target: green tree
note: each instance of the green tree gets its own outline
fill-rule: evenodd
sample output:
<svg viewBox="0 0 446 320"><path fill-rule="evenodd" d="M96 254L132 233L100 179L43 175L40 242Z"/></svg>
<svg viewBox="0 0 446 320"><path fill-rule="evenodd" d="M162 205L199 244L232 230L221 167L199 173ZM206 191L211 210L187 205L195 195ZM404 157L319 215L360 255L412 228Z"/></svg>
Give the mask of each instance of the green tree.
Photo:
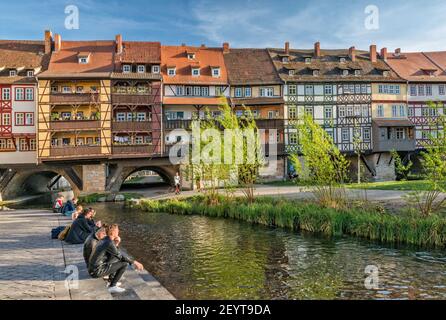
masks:
<svg viewBox="0 0 446 320"><path fill-rule="evenodd" d="M400 156L396 150L392 150L391 153L392 158L394 159L395 167L397 174L401 176L403 181L404 180L408 180L408 178L410 171L413 166L413 162L409 160L406 164L404 164Z"/></svg>
<svg viewBox="0 0 446 320"><path fill-rule="evenodd" d="M305 115L302 120L298 122L297 127L300 153L292 154L290 158L294 165L302 180L306 182L313 187L313 193L318 202L325 207L336 208L343 207L347 204L345 193L345 189L341 186L347 179L347 175L349 163L339 150L332 139L322 127L315 123L311 115Z"/></svg>

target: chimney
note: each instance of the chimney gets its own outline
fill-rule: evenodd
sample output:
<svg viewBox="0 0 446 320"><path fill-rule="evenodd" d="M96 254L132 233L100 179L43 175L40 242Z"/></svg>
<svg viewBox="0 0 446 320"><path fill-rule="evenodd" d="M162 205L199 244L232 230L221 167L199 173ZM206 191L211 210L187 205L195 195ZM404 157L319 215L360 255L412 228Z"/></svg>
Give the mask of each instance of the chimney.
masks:
<svg viewBox="0 0 446 320"><path fill-rule="evenodd" d="M52 32L50 30L46 30L45 33L45 54L50 54L52 50L52 37L53 39Z"/></svg>
<svg viewBox="0 0 446 320"><path fill-rule="evenodd" d="M55 34L54 39L54 50L55 52L59 52L61 49L62 45L61 38L60 34Z"/></svg>
<svg viewBox="0 0 446 320"><path fill-rule="evenodd" d="M223 42L223 53L229 53L230 51L230 47L229 43L225 42L224 44Z"/></svg>
<svg viewBox="0 0 446 320"><path fill-rule="evenodd" d="M388 52L387 48L382 48L381 51L381 55L380 53L381 58L385 61L387 61L388 57Z"/></svg>
<svg viewBox="0 0 446 320"><path fill-rule="evenodd" d="M371 45L370 48L370 59L372 63L376 63L377 61L377 49L376 45Z"/></svg>
<svg viewBox="0 0 446 320"><path fill-rule="evenodd" d="M316 42L314 46L314 53L315 57L321 57L321 55L320 42Z"/></svg>
<svg viewBox="0 0 446 320"><path fill-rule="evenodd" d="M287 42L285 44L285 54L289 55L290 51L290 44L291 43Z"/></svg>
<svg viewBox="0 0 446 320"><path fill-rule="evenodd" d="M122 54L123 50L123 45L122 36L123 35L120 34L116 35L116 43L117 49L116 47L117 53L118 54Z"/></svg>
<svg viewBox="0 0 446 320"><path fill-rule="evenodd" d="M352 61L352 62L356 62L356 49L354 46L350 48L349 51L349 56Z"/></svg>

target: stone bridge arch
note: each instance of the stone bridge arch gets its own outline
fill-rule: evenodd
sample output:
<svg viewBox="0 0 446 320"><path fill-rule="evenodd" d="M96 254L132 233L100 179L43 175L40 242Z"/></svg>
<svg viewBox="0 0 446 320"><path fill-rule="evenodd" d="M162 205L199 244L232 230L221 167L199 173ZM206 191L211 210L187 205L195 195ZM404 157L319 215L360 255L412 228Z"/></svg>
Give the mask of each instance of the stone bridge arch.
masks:
<svg viewBox="0 0 446 320"><path fill-rule="evenodd" d="M77 175L72 175L64 169L54 168L37 168L33 169L17 168L11 169L2 169L0 172L0 200L8 200L23 196L49 192L50 183L55 177L60 176L65 178L69 183L75 195L78 196L82 187L82 181L77 179Z"/></svg>

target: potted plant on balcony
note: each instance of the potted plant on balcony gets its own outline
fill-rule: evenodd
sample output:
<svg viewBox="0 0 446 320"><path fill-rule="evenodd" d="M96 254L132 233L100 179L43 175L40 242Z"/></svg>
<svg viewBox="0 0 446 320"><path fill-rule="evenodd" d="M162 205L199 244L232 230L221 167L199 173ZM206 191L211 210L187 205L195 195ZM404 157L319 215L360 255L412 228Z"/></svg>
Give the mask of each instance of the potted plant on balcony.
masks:
<svg viewBox="0 0 446 320"><path fill-rule="evenodd" d="M51 121L59 121L60 118L59 113L52 113L51 116Z"/></svg>
<svg viewBox="0 0 446 320"><path fill-rule="evenodd" d="M91 120L95 120L96 121L100 120L100 113L96 111L97 112L93 112L91 115Z"/></svg>

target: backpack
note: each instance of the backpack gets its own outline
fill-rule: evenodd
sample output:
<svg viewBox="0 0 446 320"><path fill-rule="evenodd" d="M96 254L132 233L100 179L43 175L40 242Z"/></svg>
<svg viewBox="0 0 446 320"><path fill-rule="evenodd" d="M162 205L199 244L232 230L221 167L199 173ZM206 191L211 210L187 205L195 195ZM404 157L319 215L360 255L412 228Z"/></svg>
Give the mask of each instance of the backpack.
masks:
<svg viewBox="0 0 446 320"><path fill-rule="evenodd" d="M51 230L51 239L58 239L59 234L66 228L62 226L60 226Z"/></svg>
<svg viewBox="0 0 446 320"><path fill-rule="evenodd" d="M69 226L66 226L62 232L60 232L59 236L58 234L58 239L62 241L64 241L68 234L71 229L71 225L67 225Z"/></svg>

